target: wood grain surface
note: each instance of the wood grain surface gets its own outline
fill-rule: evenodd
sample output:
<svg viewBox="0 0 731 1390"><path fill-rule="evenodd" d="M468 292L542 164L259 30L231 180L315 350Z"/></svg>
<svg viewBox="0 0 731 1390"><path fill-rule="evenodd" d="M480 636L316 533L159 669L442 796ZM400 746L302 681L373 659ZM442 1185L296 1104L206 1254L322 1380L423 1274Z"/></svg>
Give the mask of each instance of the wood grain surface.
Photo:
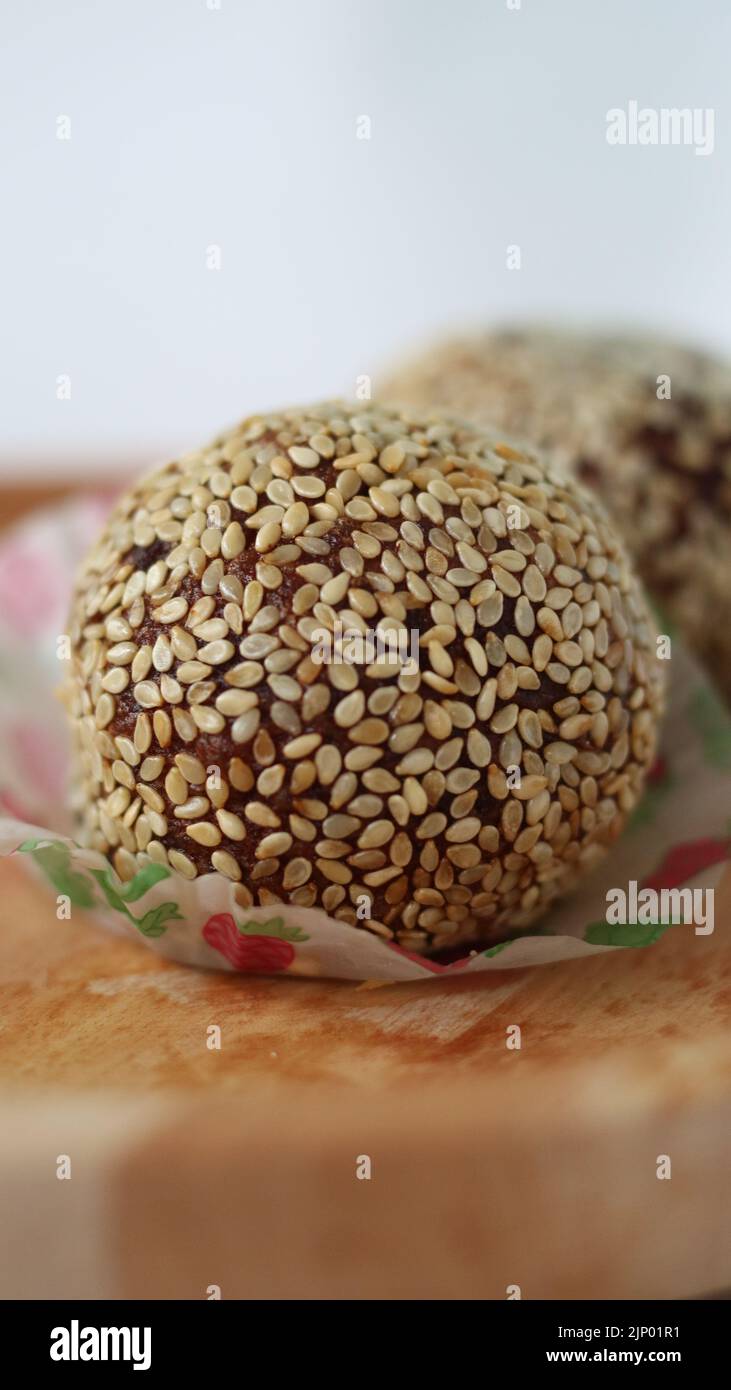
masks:
<svg viewBox="0 0 731 1390"><path fill-rule="evenodd" d="M505 1298L508 1285L519 1284L524 1297L667 1297L704 1293L731 1284L731 1212L728 1167L731 1126L731 942L722 926L709 938L678 926L652 948L501 975L387 987L207 974L165 962L134 940L110 937L76 913L72 922L57 922L54 899L16 863L4 863L0 880L0 1115L3 1137L0 1209L6 1252L0 1294L18 1296L202 1297L216 1284L226 1297ZM506 1048L506 1028L517 1023L523 1032L520 1052ZM372 1159L371 1181L355 1177L359 1155ZM717 905L717 922L729 922L729 885ZM71 1157L71 1181L56 1178L57 1158ZM655 1176L660 1154L672 1160L670 1181ZM221 1051L206 1047L210 1025L221 1028Z"/></svg>
<svg viewBox="0 0 731 1390"><path fill-rule="evenodd" d="M56 920L54 899L22 864L0 863L0 1297L207 1298L215 1287L227 1298L505 1298L516 1285L524 1298L664 1298L704 1294L731 1286L731 1028L731 879L716 892L715 931L709 938L677 926L652 947L534 969L392 987L205 973L165 962L134 940L105 934L76 910L70 923ZM519 1024L522 1049L508 1049L506 1029ZM370 1181L356 1177L359 1155L373 1164ZM221 1028L220 1051L206 1046L211 1024ZM64 1154L70 1159L71 1179L58 1179L57 1164ZM670 1180L656 1177L661 1155L671 1159Z"/></svg>

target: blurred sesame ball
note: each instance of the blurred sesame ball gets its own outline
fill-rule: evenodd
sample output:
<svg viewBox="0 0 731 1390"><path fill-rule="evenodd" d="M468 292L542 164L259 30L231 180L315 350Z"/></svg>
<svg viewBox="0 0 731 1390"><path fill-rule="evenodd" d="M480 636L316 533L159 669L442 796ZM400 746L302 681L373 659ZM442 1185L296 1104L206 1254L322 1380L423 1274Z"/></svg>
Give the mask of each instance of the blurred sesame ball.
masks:
<svg viewBox="0 0 731 1390"><path fill-rule="evenodd" d="M676 624L731 699L731 370L728 363L664 340L513 327L446 343L401 368L383 387L384 399L407 401L418 407L441 405L548 448L553 457L602 497L655 601Z"/></svg>

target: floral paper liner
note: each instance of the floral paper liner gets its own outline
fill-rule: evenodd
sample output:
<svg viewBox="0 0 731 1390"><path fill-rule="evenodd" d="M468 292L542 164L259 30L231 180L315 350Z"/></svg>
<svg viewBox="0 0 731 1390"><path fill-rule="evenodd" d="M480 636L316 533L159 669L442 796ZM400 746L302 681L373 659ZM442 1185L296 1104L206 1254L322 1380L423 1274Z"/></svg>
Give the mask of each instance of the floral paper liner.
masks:
<svg viewBox="0 0 731 1390"><path fill-rule="evenodd" d="M669 704L661 750L644 797L625 832L600 865L570 897L557 903L535 930L488 949L476 947L448 965L422 957L359 927L352 927L320 911L285 904L242 908L236 900L236 885L214 872L189 881L166 866L148 863L130 882L122 882L104 856L74 844L66 811L66 733L63 714L54 693L63 675L57 641L65 630L67 600L76 566L98 530L107 503L92 498L32 517L0 543L0 855L16 854L42 874L65 905L90 911L103 926L129 934L166 957L193 965L239 972L272 973L394 982L531 966L585 957L622 947L648 947L666 930L668 923L609 925L606 920L606 891L633 882L651 888L713 888L723 874L731 846L731 715L675 638L669 674Z"/></svg>

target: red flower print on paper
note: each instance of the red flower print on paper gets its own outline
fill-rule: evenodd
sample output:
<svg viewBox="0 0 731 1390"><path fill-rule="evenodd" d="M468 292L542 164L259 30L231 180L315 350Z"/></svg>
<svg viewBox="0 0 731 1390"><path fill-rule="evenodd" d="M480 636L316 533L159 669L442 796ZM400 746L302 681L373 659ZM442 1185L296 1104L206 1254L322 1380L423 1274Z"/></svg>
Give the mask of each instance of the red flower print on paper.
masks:
<svg viewBox="0 0 731 1390"><path fill-rule="evenodd" d="M210 917L202 928L202 935L210 946L221 953L237 971L263 973L275 973L288 969L295 957L295 951L289 940L285 939L285 935L290 935L296 940L308 939L295 928L288 931L279 918L263 924L250 922L239 928L230 913L219 913Z"/></svg>
<svg viewBox="0 0 731 1390"><path fill-rule="evenodd" d="M642 881L641 887L659 891L665 888L671 889L681 885L703 871L727 860L731 849L731 840L706 838L676 845L667 853L658 867L651 875Z"/></svg>

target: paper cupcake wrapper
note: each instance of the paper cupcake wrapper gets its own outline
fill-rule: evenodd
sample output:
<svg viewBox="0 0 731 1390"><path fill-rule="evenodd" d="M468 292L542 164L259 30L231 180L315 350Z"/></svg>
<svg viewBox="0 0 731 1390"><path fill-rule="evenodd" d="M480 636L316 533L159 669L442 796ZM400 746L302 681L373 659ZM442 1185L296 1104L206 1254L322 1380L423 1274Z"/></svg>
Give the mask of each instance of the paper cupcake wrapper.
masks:
<svg viewBox="0 0 731 1390"><path fill-rule="evenodd" d="M55 694L64 674L59 654L74 571L101 525L109 500L92 497L26 520L0 542L0 855L15 854L41 874L56 895L58 917L83 908L107 929L132 935L163 956L192 965L233 971L395 982L539 965L629 947L647 947L659 938L670 923L609 925L606 919L608 890L633 884L658 890L690 887L711 890L721 878L731 850L731 716L686 651L674 637L662 748L644 797L620 840L575 892L555 905L537 927L512 941L485 950L478 947L446 965L415 954L366 930L335 920L322 911L278 904L264 908L238 906L235 885L215 873L188 880L167 867L148 863L130 882L122 882L104 856L78 846L71 837L66 804L68 741L64 714ZM693 931L692 925L677 925L676 930Z"/></svg>

